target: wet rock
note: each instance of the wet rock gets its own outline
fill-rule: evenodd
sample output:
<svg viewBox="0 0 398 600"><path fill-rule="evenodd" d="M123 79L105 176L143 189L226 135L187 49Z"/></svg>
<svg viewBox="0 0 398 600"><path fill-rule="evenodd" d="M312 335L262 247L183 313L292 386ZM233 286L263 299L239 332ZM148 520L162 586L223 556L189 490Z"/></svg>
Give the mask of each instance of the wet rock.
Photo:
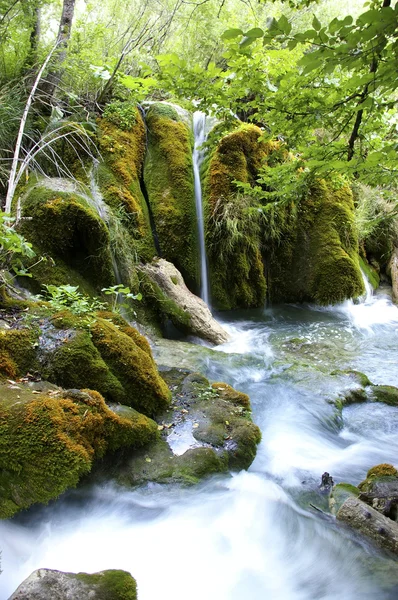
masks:
<svg viewBox="0 0 398 600"><path fill-rule="evenodd" d="M173 393L172 407L158 419L158 426L162 439L139 451L135 451L133 456L120 459L118 463L112 457L112 464L104 465L104 475L109 478L109 471L119 483L126 485L135 485L145 482L172 482L195 483L202 478L211 474L224 472L230 469L234 470L247 469L255 458L257 445L261 438L260 430L251 420L249 397L224 383L209 384L208 380L200 374L178 369L169 369L161 372Z"/></svg>
<svg viewBox="0 0 398 600"><path fill-rule="evenodd" d="M368 471L366 479L359 484L360 495L359 498L387 517L398 522L398 471L392 465L386 464L382 464L374 467Z"/></svg>
<svg viewBox="0 0 398 600"><path fill-rule="evenodd" d="M336 514L346 499L352 497L357 498L360 494L360 490L356 487L348 483L339 483L334 486L331 491L329 498L329 508L332 514Z"/></svg>
<svg viewBox="0 0 398 600"><path fill-rule="evenodd" d="M360 499L351 497L346 500L338 511L336 517L340 521L348 525L363 535L371 539L380 547L398 555L398 524L390 519L386 517Z"/></svg>
<svg viewBox="0 0 398 600"><path fill-rule="evenodd" d="M321 483L319 487L320 491L325 494L329 494L334 484L333 478L330 476L328 472L324 472L321 478Z"/></svg>
<svg viewBox="0 0 398 600"><path fill-rule="evenodd" d="M191 293L185 284L181 274L174 266L173 264L163 259L159 259L149 264L143 265L141 268L144 274L148 276L152 283L157 289L157 295L161 304L162 299L159 295L159 291L167 301L171 301L177 309L170 313L170 317L176 326L216 345L224 343L228 340L229 336L226 332L212 316L210 311L206 304L198 297Z"/></svg>
<svg viewBox="0 0 398 600"><path fill-rule="evenodd" d="M18 588L12 595L9 600L74 600L86 598L92 600L137 600L136 580L127 572L120 570L107 570L92 574L82 573L68 573L47 569L38 569L31 574Z"/></svg>

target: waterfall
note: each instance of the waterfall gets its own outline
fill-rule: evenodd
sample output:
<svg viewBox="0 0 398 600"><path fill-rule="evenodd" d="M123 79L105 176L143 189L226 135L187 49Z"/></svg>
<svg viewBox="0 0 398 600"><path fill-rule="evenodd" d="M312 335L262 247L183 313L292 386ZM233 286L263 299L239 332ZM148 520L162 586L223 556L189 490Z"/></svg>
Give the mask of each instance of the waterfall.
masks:
<svg viewBox="0 0 398 600"><path fill-rule="evenodd" d="M363 282L365 289L365 293L362 297L365 304L369 304L372 300L373 294L373 288L365 274L363 270L361 268L361 271Z"/></svg>
<svg viewBox="0 0 398 600"><path fill-rule="evenodd" d="M193 156L194 181L195 199L197 218L201 268L200 279L201 285L200 292L200 296L208 306L209 304L209 291L206 253L205 242L204 225L202 199L202 193L200 175L200 166L203 159L203 154L201 147L206 138L206 115L200 111L196 111L193 115L194 147Z"/></svg>

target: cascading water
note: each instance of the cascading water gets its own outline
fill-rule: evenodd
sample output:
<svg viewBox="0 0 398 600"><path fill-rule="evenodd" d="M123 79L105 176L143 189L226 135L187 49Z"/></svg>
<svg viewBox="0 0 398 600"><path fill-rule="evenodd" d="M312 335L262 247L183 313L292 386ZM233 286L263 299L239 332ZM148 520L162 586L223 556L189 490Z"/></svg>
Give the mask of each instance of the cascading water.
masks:
<svg viewBox="0 0 398 600"><path fill-rule="evenodd" d="M34 508L0 524L0 549L2 553L0 600L5 600L35 568L44 567L74 572L124 568L137 578L140 600L187 600L313 600L396 600L398 592L398 565L333 521L310 509L310 502L316 506L322 501L316 491L322 472L329 471L336 482L360 483L371 466L385 462L397 465L398 447L398 411L394 407L372 402L344 407L339 418L333 401L350 386L346 375L335 372L350 368L366 373L375 384L398 385L398 374L396 369L398 309L383 292L374 294L372 303L352 304L353 310L360 307L367 328L355 324L347 306L321 310L317 307L291 305L229 315L226 326L234 338L215 352L198 346L183 344L184 356L190 355L193 367L214 381L225 381L250 395L254 419L264 434L255 460L248 472L218 476L192 488L155 485L133 489L108 485L80 488L48 506Z"/></svg>
<svg viewBox="0 0 398 600"><path fill-rule="evenodd" d="M196 111L193 115L194 146L193 157L194 180L195 198L198 228L199 247L200 251L201 281L201 285L200 296L208 306L210 304L209 293L207 263L205 241L202 193L200 174L200 166L203 159L203 153L200 148L206 139L206 115L200 111Z"/></svg>

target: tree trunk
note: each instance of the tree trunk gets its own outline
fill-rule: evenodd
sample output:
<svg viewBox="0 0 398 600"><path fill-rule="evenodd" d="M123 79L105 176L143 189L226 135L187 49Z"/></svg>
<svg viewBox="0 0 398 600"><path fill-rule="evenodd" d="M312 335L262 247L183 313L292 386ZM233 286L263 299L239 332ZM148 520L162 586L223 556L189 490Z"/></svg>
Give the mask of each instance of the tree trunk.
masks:
<svg viewBox="0 0 398 600"><path fill-rule="evenodd" d="M70 38L75 6L75 0L63 0L63 7L57 38L58 53L52 68L48 74L42 87L42 91L47 95L47 102L51 102L62 78L63 72L62 66L66 57L67 47Z"/></svg>

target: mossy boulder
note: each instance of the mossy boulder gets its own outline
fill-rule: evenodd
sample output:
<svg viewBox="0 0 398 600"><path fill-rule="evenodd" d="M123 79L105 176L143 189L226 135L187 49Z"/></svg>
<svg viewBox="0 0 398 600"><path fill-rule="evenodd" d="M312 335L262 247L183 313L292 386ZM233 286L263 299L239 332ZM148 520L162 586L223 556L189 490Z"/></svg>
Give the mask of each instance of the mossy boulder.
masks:
<svg viewBox="0 0 398 600"><path fill-rule="evenodd" d="M354 224L354 203L350 188L342 181L314 180L308 189L304 198L300 201L295 218L286 218L286 228L282 227L280 243L272 245L269 251L268 271L269 297L274 302L294 302L311 301L323 305L336 304L350 298L355 298L363 294L364 290L359 264L358 241Z"/></svg>
<svg viewBox="0 0 398 600"><path fill-rule="evenodd" d="M381 513L393 520L398 521L398 470L391 464L384 463L371 468L368 472L365 480L360 483L358 487L361 493L360 498Z"/></svg>
<svg viewBox="0 0 398 600"><path fill-rule="evenodd" d="M260 167L274 147L271 143L260 142L261 130L253 125L243 125L226 136L222 137L210 153L204 164L204 206L206 241L212 304L219 309L225 310L263 306L265 301L266 289L265 268L261 254L261 232L256 222L251 219L254 204L238 191L234 181L254 184Z"/></svg>
<svg viewBox="0 0 398 600"><path fill-rule="evenodd" d="M247 469L254 459L261 434L257 426L251 420L249 397L224 383L209 384L208 380L200 374L178 369L167 369L163 374L173 392L173 401L171 409L157 419L162 439L129 457L104 466L106 476L111 472L118 482L127 485L136 485L147 481L195 483L206 476L230 470Z"/></svg>
<svg viewBox="0 0 398 600"><path fill-rule="evenodd" d="M45 183L38 182L28 191L23 203L23 219L21 223L21 232L33 245L38 256L48 257L46 262L41 261L30 269L36 287L35 291L39 291L43 283L56 285L65 284L82 284L83 289L98 289L114 284L114 278L108 229L98 214L81 194L50 189ZM37 262L37 258L31 262Z"/></svg>
<svg viewBox="0 0 398 600"><path fill-rule="evenodd" d="M144 180L152 212L161 254L162 257L176 265L190 289L196 291L199 287L199 256L192 156L193 142L191 131L187 124L179 118L177 111L170 104L154 103L149 106L146 116L148 143L144 167Z"/></svg>
<svg viewBox="0 0 398 600"><path fill-rule="evenodd" d="M336 402L340 406L344 406L355 403L359 403L368 401L373 402L380 402L392 406L398 406L398 388L387 385L373 385L367 378L362 380L363 386L360 386L344 391Z"/></svg>
<svg viewBox="0 0 398 600"><path fill-rule="evenodd" d="M87 329L84 318L73 317L67 312L55 315L41 339L41 354L42 374L49 380L66 387L75 387L90 386L101 392L108 401L129 405L150 417L168 407L170 399L170 393L165 383L158 373L149 345L143 336L120 317L107 313L102 313ZM58 342L53 347L50 343L53 338ZM75 329L70 329L72 318Z"/></svg>
<svg viewBox="0 0 398 600"><path fill-rule="evenodd" d="M47 569L38 569L31 574L18 588L10 598L10 600L73 600L87 598L91 600L137 600L137 588L135 579L128 572L120 570L107 570L91 574L85 573L69 573Z"/></svg>
<svg viewBox="0 0 398 600"><path fill-rule="evenodd" d="M129 414L129 418L119 416L108 408L102 396L96 391L51 389L43 383L43 392L31 388L27 382L16 385L0 384L0 518L8 518L18 511L38 502L45 503L59 495L67 489L76 485L81 477L90 471L95 459L102 457L108 451L114 451L122 447L139 448L157 437L157 427L155 423L140 413Z"/></svg>
<svg viewBox="0 0 398 600"><path fill-rule="evenodd" d="M129 102L119 103L118 110L113 111L105 110L105 116L99 122L99 147L104 160L98 165L97 174L98 185L105 201L112 209L125 216L123 221L131 237L134 248L139 258L146 261L151 260L155 254L155 247L152 232L148 207L142 188L143 166L146 149L146 132L145 125L139 110ZM123 116L127 111L129 117L127 122Z"/></svg>

